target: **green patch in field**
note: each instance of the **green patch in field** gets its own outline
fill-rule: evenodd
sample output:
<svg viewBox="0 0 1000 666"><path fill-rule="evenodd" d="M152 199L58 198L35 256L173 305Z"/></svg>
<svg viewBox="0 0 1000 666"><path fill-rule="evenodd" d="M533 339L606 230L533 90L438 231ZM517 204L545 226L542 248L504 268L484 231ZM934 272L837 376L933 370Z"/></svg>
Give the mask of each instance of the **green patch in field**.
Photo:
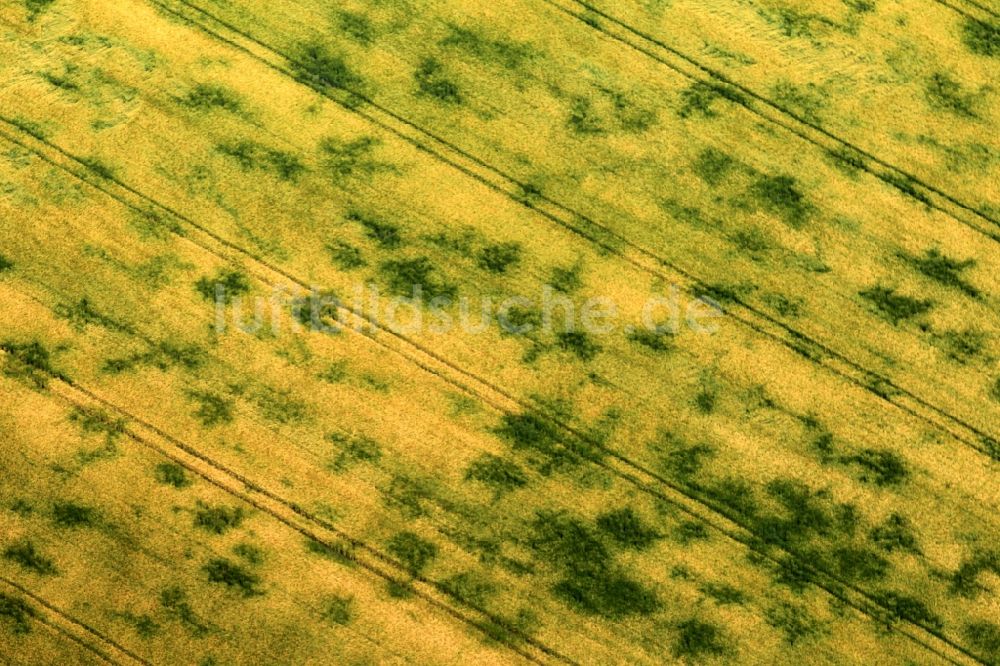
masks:
<svg viewBox="0 0 1000 666"><path fill-rule="evenodd" d="M184 590L177 586L170 586L161 591L159 599L161 606L171 618L177 620L192 635L200 638L206 636L209 632L209 627L194 610L190 604Z"/></svg>
<svg viewBox="0 0 1000 666"><path fill-rule="evenodd" d="M945 111L964 118L978 118L976 108L978 95L966 92L961 84L946 73L939 72L932 75L925 84L925 97L932 108Z"/></svg>
<svg viewBox="0 0 1000 666"><path fill-rule="evenodd" d="M232 508L220 506L214 507L200 503L195 512L193 524L198 528L217 535L221 535L240 526L245 518L245 513L241 507Z"/></svg>
<svg viewBox="0 0 1000 666"><path fill-rule="evenodd" d="M920 202L926 205L930 205L931 201L929 197L922 188L912 177L892 171L885 171L878 174L879 178L896 189L903 194Z"/></svg>
<svg viewBox="0 0 1000 666"><path fill-rule="evenodd" d="M563 575L553 588L554 594L576 610L585 614L617 620L636 615L649 615L660 609L660 602L654 592L631 578L614 564L610 553L596 533L579 520L561 513L540 512L533 523L531 545L541 559L558 568Z"/></svg>
<svg viewBox="0 0 1000 666"><path fill-rule="evenodd" d="M551 276L549 283L555 290L566 294L574 292L583 286L583 282L581 276L582 268L579 264L569 267L556 267L552 269Z"/></svg>
<svg viewBox="0 0 1000 666"><path fill-rule="evenodd" d="M680 622L677 626L677 634L672 646L672 655L678 659L691 659L698 660L710 657L717 657L725 655L729 650L725 635L722 630L714 624L695 618Z"/></svg>
<svg viewBox="0 0 1000 666"><path fill-rule="evenodd" d="M350 40L362 46L369 46L375 41L376 35L375 27L367 16L361 13L343 10L339 10L336 14L335 18L337 29Z"/></svg>
<svg viewBox="0 0 1000 666"><path fill-rule="evenodd" d="M898 486L908 479L910 474L908 467L900 456L891 451L872 449L863 449L859 453L840 459L845 464L855 465L859 468L861 481L882 487L891 486Z"/></svg>
<svg viewBox="0 0 1000 666"><path fill-rule="evenodd" d="M55 0L23 0L26 10L27 8L29 21L35 21L39 15L40 15L48 9L54 4Z"/></svg>
<svg viewBox="0 0 1000 666"><path fill-rule="evenodd" d="M342 270L347 271L358 269L367 265L360 248L339 240L329 242L325 247L333 264Z"/></svg>
<svg viewBox="0 0 1000 666"><path fill-rule="evenodd" d="M73 408L69 417L70 421L77 425L84 435L104 435L109 444L115 441L125 432L126 420L113 417L101 408L77 406Z"/></svg>
<svg viewBox="0 0 1000 666"><path fill-rule="evenodd" d="M115 180L116 176L115 168L105 163L97 157L92 156L90 157L80 158L79 161L85 168L100 178L106 180Z"/></svg>
<svg viewBox="0 0 1000 666"><path fill-rule="evenodd" d="M110 330L129 333L133 331L131 326L121 323L97 310L87 297L73 303L59 303L53 309L55 316L65 320L80 333L89 325L96 325Z"/></svg>
<svg viewBox="0 0 1000 666"><path fill-rule="evenodd" d="M963 628L963 636L979 655L983 659L988 663L993 664L1000 663L1000 626L988 621L974 621L966 624Z"/></svg>
<svg viewBox="0 0 1000 666"><path fill-rule="evenodd" d="M585 331L569 330L557 334L556 339L556 343L559 349L573 354L580 360L585 362L593 360L601 352L602 347L591 338Z"/></svg>
<svg viewBox="0 0 1000 666"><path fill-rule="evenodd" d="M214 302L231 303L234 298L238 298L248 293L251 288L250 278L242 271L233 269L220 269L214 277L202 277L196 282L195 287L197 293L207 300Z"/></svg>
<svg viewBox="0 0 1000 666"><path fill-rule="evenodd" d="M232 422L235 403L230 399L208 391L196 390L187 390L186 396L198 405L194 415L204 426L209 427Z"/></svg>
<svg viewBox="0 0 1000 666"><path fill-rule="evenodd" d="M369 177L379 173L389 172L394 173L398 171L393 164L379 161L375 157L376 150L381 144L381 140L368 136L361 136L355 139L347 140L330 137L323 139L319 145L322 164L335 183L340 184L350 177L363 176Z"/></svg>
<svg viewBox="0 0 1000 666"><path fill-rule="evenodd" d="M949 359L960 364L967 364L977 359L985 359L987 348L988 336L980 331L970 329L962 331L945 331L934 336L937 344Z"/></svg>
<svg viewBox="0 0 1000 666"><path fill-rule="evenodd" d="M260 588L261 580L259 576L242 566L224 558L212 558L202 567L209 583L220 584L240 593L245 598L260 596L264 594Z"/></svg>
<svg viewBox="0 0 1000 666"><path fill-rule="evenodd" d="M134 370L141 366L148 366L163 370L178 367L188 370L198 370L204 363L208 356L203 349L195 345L162 341L151 345L148 350L106 360L101 369L105 373L114 375Z"/></svg>
<svg viewBox="0 0 1000 666"><path fill-rule="evenodd" d="M326 598L322 615L323 619L339 625L346 626L351 622L355 614L353 597L333 595Z"/></svg>
<svg viewBox="0 0 1000 666"><path fill-rule="evenodd" d="M712 82L696 81L682 92L677 114L682 118L698 117L707 118L715 118L718 114L714 107L715 101L722 99L745 106L749 106L750 101L743 93L728 85Z"/></svg>
<svg viewBox="0 0 1000 666"><path fill-rule="evenodd" d="M260 548L248 543L240 543L233 547L233 553L251 565L256 566L262 564L265 558L265 552Z"/></svg>
<svg viewBox="0 0 1000 666"><path fill-rule="evenodd" d="M569 115L567 119L567 126L574 134L582 136L590 136L603 134L605 130L602 119L599 114L594 108L593 102L589 98L578 96L571 100Z"/></svg>
<svg viewBox="0 0 1000 666"><path fill-rule="evenodd" d="M798 86L787 80L782 80L771 87L771 97L780 107L807 122L817 124L822 121L821 114L827 106L827 94L818 86L814 83L808 83L804 86Z"/></svg>
<svg viewBox="0 0 1000 666"><path fill-rule="evenodd" d="M805 606L784 602L779 602L765 609L765 618L768 624L782 632L785 643L791 646L795 646L806 640L818 637L827 631L826 625L812 616Z"/></svg>
<svg viewBox="0 0 1000 666"><path fill-rule="evenodd" d="M957 289L974 298L979 298L980 291L968 283L962 278L962 273L976 265L975 260L959 260L946 256L939 249L933 248L926 251L923 256L915 256L900 252L900 257L923 275L943 285Z"/></svg>
<svg viewBox="0 0 1000 666"><path fill-rule="evenodd" d="M51 516L53 522L56 526L64 528L89 527L93 527L99 524L100 520L100 515L98 511L92 507L72 502L57 502L53 504Z"/></svg>
<svg viewBox="0 0 1000 666"><path fill-rule="evenodd" d="M800 228L808 221L813 212L813 208L807 201L796 178L786 175L762 175L750 186L750 194L759 205L769 212L780 217L790 226L794 228Z"/></svg>
<svg viewBox="0 0 1000 666"><path fill-rule="evenodd" d="M48 133L44 126L36 122L20 117L16 117L12 119L7 120L21 131L39 140L46 140Z"/></svg>
<svg viewBox="0 0 1000 666"><path fill-rule="evenodd" d="M504 414L500 427L495 432L512 445L514 449L529 452L529 460L541 473L546 474L580 464L585 456L596 455L588 446L576 446L563 440L568 440L570 435L564 434L558 426L540 413L530 411L517 414Z"/></svg>
<svg viewBox="0 0 1000 666"><path fill-rule="evenodd" d="M15 266L14 262L5 256L0 253L0 273L6 272L12 270Z"/></svg>
<svg viewBox="0 0 1000 666"><path fill-rule="evenodd" d="M488 580L473 572L463 572L450 577L442 582L441 586L447 594L461 602L477 608L484 608L489 598L496 590L495 586Z"/></svg>
<svg viewBox="0 0 1000 666"><path fill-rule="evenodd" d="M131 626L139 637L145 639L149 639L159 634L161 627L152 617L146 614L139 615L129 612L115 613L119 618Z"/></svg>
<svg viewBox="0 0 1000 666"><path fill-rule="evenodd" d="M973 54L990 57L1000 57L1000 27L967 16L963 22L962 33L962 42Z"/></svg>
<svg viewBox="0 0 1000 666"><path fill-rule="evenodd" d="M883 522L871 529L868 539L871 543L884 552L891 553L899 551L919 554L920 550L914 527L906 517L896 513L891 513Z"/></svg>
<svg viewBox="0 0 1000 666"><path fill-rule="evenodd" d="M652 330L642 327L638 327L627 333L627 339L631 342L650 351L657 353L664 353L674 349L674 334L668 330Z"/></svg>
<svg viewBox="0 0 1000 666"><path fill-rule="evenodd" d="M899 621L907 621L939 631L943 628L944 624L940 618L922 601L913 597L887 590L882 590L872 595L875 602L881 606L878 612L884 622L890 625Z"/></svg>
<svg viewBox="0 0 1000 666"><path fill-rule="evenodd" d="M25 569L44 576L56 575L58 572L53 561L41 553L31 541L21 540L8 545L4 550L3 555L4 559L14 563Z"/></svg>
<svg viewBox="0 0 1000 666"><path fill-rule="evenodd" d="M497 496L516 490L525 486L528 481L525 472L513 462L491 454L483 454L471 463L465 474L465 479L481 483L491 488Z"/></svg>
<svg viewBox="0 0 1000 666"><path fill-rule="evenodd" d="M673 538L682 545L688 545L696 541L704 541L709 539L710 535L708 529L704 523L696 521L683 521L677 525L672 534Z"/></svg>
<svg viewBox="0 0 1000 666"><path fill-rule="evenodd" d="M450 79L443 64L435 58L428 57L423 59L414 74L414 79L418 96L430 98L447 105L460 105L463 101L463 96L457 83Z"/></svg>
<svg viewBox="0 0 1000 666"><path fill-rule="evenodd" d="M860 296L871 304L877 313L894 325L898 324L928 312L933 307L933 302L929 300L922 300L903 295L897 294L895 288L889 288L879 285L859 292Z"/></svg>
<svg viewBox="0 0 1000 666"><path fill-rule="evenodd" d="M38 341L19 343L8 340L0 343L0 348L5 354L3 361L3 374L8 377L21 380L38 389L47 388L50 378L65 379L64 375L55 369L52 365L51 352Z"/></svg>
<svg viewBox="0 0 1000 666"><path fill-rule="evenodd" d="M508 70L518 70L535 56L533 49L528 45L505 38L492 38L480 31L454 25L450 25L448 35L439 42L440 46L462 51L487 64L496 64Z"/></svg>
<svg viewBox="0 0 1000 666"><path fill-rule="evenodd" d="M282 180L295 182L306 171L306 167L299 157L289 152L271 148L250 140L234 140L221 143L216 146L216 151L223 155L232 159L245 171L263 171L272 173Z"/></svg>
<svg viewBox="0 0 1000 666"><path fill-rule="evenodd" d="M402 244L402 235L398 225L355 211L349 211L346 216L348 220L358 223L364 229L366 236L375 242L379 247L389 250L398 249Z"/></svg>
<svg viewBox="0 0 1000 666"><path fill-rule="evenodd" d="M982 584L979 579L982 573L991 573L996 576L1000 576L1000 551L980 551L964 559L957 569L950 577L950 593L974 600L983 592L991 592L990 588Z"/></svg>
<svg viewBox="0 0 1000 666"><path fill-rule="evenodd" d="M686 483L692 483L704 466L707 459L715 455L715 448L706 444L689 444L671 433L665 432L649 444L649 450L659 458L659 469L669 476Z"/></svg>
<svg viewBox="0 0 1000 666"><path fill-rule="evenodd" d="M320 92L325 92L332 89L353 92L359 92L365 84L361 76L354 72L342 56L331 53L326 46L318 42L299 43L294 49L290 62L293 73L298 80Z"/></svg>
<svg viewBox="0 0 1000 666"><path fill-rule="evenodd" d="M387 545L388 552L397 558L410 575L415 577L421 575L424 570L436 557L438 553L438 547L431 542L410 531L404 531L396 534L389 541Z"/></svg>
<svg viewBox="0 0 1000 666"><path fill-rule="evenodd" d="M365 436L346 435L342 433L331 433L325 436L326 440L334 444L338 450L337 456L331 465L332 469L339 471L345 470L356 464L362 463L375 464L381 459L382 453L380 445L374 440Z"/></svg>
<svg viewBox="0 0 1000 666"><path fill-rule="evenodd" d="M194 483L188 476L185 468L178 464L173 462L163 462L157 464L154 470L154 477L158 483L170 486L177 489L182 489L190 486Z"/></svg>
<svg viewBox="0 0 1000 666"><path fill-rule="evenodd" d="M35 609L22 599L0 593L0 619L10 632L16 635L21 635L29 633L31 628L30 623L36 615Z"/></svg>
<svg viewBox="0 0 1000 666"><path fill-rule="evenodd" d="M748 596L738 589L726 583L712 583L708 582L699 586L699 591L715 601L718 605L742 605L746 603L750 600Z"/></svg>
<svg viewBox="0 0 1000 666"><path fill-rule="evenodd" d="M599 531L620 547L637 550L646 549L662 537L658 532L644 523L637 513L630 506L600 514L596 519L596 526Z"/></svg>
<svg viewBox="0 0 1000 666"><path fill-rule="evenodd" d="M198 83L181 99L181 103L189 108L201 111L205 111L217 109L236 114L242 112L242 101L236 93L224 86L212 83Z"/></svg>
<svg viewBox="0 0 1000 666"><path fill-rule="evenodd" d="M407 298L417 297L426 301L437 299L453 299L457 292L457 288L442 277L428 257L419 257L411 259L405 259L386 262L381 265L381 271L388 284L390 291L395 295Z"/></svg>
<svg viewBox="0 0 1000 666"><path fill-rule="evenodd" d="M522 245L517 242L503 242L488 245L479 252L477 259L479 267L492 273L503 274L520 263L522 255Z"/></svg>
<svg viewBox="0 0 1000 666"><path fill-rule="evenodd" d="M714 187L720 185L728 176L736 164L735 160L725 152L710 147L701 151L692 165L693 172L706 183Z"/></svg>

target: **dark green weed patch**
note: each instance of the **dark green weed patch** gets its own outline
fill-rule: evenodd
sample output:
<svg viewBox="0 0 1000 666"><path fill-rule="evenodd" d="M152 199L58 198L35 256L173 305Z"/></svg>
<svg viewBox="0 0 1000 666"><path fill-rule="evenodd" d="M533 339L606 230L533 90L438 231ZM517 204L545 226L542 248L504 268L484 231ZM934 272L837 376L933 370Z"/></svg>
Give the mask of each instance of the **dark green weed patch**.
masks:
<svg viewBox="0 0 1000 666"><path fill-rule="evenodd" d="M26 602L22 599L10 596L0 592L0 618L13 634L18 635L28 634L31 628L30 622L36 615L36 611Z"/></svg>
<svg viewBox="0 0 1000 666"><path fill-rule="evenodd" d="M423 60L413 75L417 86L417 94L424 97L428 97L442 103L450 105L460 105L463 101L463 97L457 84L449 78L442 63L435 58L429 57Z"/></svg>
<svg viewBox="0 0 1000 666"><path fill-rule="evenodd" d="M217 535L221 535L240 526L245 518L245 514L242 508L214 507L200 504L195 512L194 525L201 529Z"/></svg>
<svg viewBox="0 0 1000 666"><path fill-rule="evenodd" d="M263 595L263 591L260 588L261 578L242 566L224 558L213 558L203 566L203 570L209 582L224 585L228 588L238 592L245 598Z"/></svg>
<svg viewBox="0 0 1000 666"><path fill-rule="evenodd" d="M931 309L933 302L929 300L920 300L908 296L897 294L895 288L887 288L879 285L862 291L858 294L871 304L878 313L894 325L913 318L925 313Z"/></svg>
<svg viewBox="0 0 1000 666"><path fill-rule="evenodd" d="M401 562L412 577L420 575L439 553L436 545L424 539L415 533L408 531L403 531L392 537L387 545L387 550Z"/></svg>
<svg viewBox="0 0 1000 666"><path fill-rule="evenodd" d="M392 223L377 219L356 211L352 211L347 214L347 219L360 224L365 231L366 235L382 248L390 250L397 249L402 245L402 236L399 227Z"/></svg>
<svg viewBox="0 0 1000 666"><path fill-rule="evenodd" d="M195 637L203 637L209 633L209 627L198 615L189 603L186 593L179 586L172 586L162 590L159 600L162 607L170 616L178 621Z"/></svg>
<svg viewBox="0 0 1000 666"><path fill-rule="evenodd" d="M250 279L244 272L233 269L220 269L213 278L206 277L200 278L195 285L196 291L205 299L214 302L218 299L227 304L235 298L241 297L250 291L251 287Z"/></svg>
<svg viewBox="0 0 1000 666"><path fill-rule="evenodd" d="M974 54L990 57L1000 57L1000 27L995 26L972 18L966 18L963 24L962 33L962 40L966 47Z"/></svg>
<svg viewBox="0 0 1000 666"><path fill-rule="evenodd" d="M306 171L306 167L299 157L291 153L271 148L250 140L237 140L217 144L216 149L219 153L236 161L244 171L260 170L273 173L282 180L295 181Z"/></svg>
<svg viewBox="0 0 1000 666"><path fill-rule="evenodd" d="M516 242L505 242L488 245L479 252L477 260L480 267L493 273L500 274L506 273L510 269L518 265L521 259L522 251L520 243Z"/></svg>
<svg viewBox="0 0 1000 666"><path fill-rule="evenodd" d="M179 489L185 488L191 486L193 482L188 476L186 471L181 465L171 462L158 463L154 470L154 477L159 483Z"/></svg>
<svg viewBox="0 0 1000 666"><path fill-rule="evenodd" d="M629 506L621 509L611 511L600 514L596 520L596 526L599 531L620 547L638 550L642 550L650 546L662 537L659 533L644 523L638 515Z"/></svg>
<svg viewBox="0 0 1000 666"><path fill-rule="evenodd" d="M21 540L7 546L3 553L4 559L13 562L26 569L40 575L56 575L58 572L52 560L42 554L31 541Z"/></svg>
<svg viewBox="0 0 1000 666"><path fill-rule="evenodd" d="M790 226L798 228L807 222L813 211L800 189L799 183L794 177L785 175L760 176L750 188L750 192L754 199L768 211L779 216Z"/></svg>
<svg viewBox="0 0 1000 666"><path fill-rule="evenodd" d="M232 422L235 404L232 400L208 391L189 390L186 395L198 405L194 415L204 426L209 427Z"/></svg>
<svg viewBox="0 0 1000 666"><path fill-rule="evenodd" d="M405 259L386 262L381 265L381 270L388 283L388 287L393 294L404 297L413 297L418 294L425 300L449 300L454 298L457 292L457 288L445 280L426 256L412 259Z"/></svg>
<svg viewBox="0 0 1000 666"><path fill-rule="evenodd" d="M946 73L939 72L932 75L925 85L925 96L932 108L946 111L958 116L968 118L976 118L977 114L975 110L976 98L974 94L965 92L961 84Z"/></svg>
<svg viewBox="0 0 1000 666"><path fill-rule="evenodd" d="M0 349L7 354L3 364L3 375L22 380L39 389L47 387L49 379L53 378L64 379L66 377L52 366L51 354L40 342L34 341L26 343L19 343L11 341L0 342Z"/></svg>
<svg viewBox="0 0 1000 666"><path fill-rule="evenodd" d="M52 508L51 518L56 526L65 528L84 527L92 527L97 525L100 521L100 516L97 510L92 507L72 502L56 502Z"/></svg>
<svg viewBox="0 0 1000 666"><path fill-rule="evenodd" d="M705 621L693 618L679 623L677 627L677 635L672 647L672 654L679 659L699 659L707 657L724 655L729 649L723 631L716 625Z"/></svg>
<svg viewBox="0 0 1000 666"><path fill-rule="evenodd" d="M900 257L922 274L927 277L943 285L957 289L974 298L978 298L981 292L962 279L962 273L976 265L975 260L957 260L944 255L936 247L926 251L923 256L913 256L901 252Z"/></svg>
<svg viewBox="0 0 1000 666"><path fill-rule="evenodd" d="M201 111L218 109L233 113L239 113L242 109L242 103L239 97L229 89L221 85L209 83L198 83L180 100L184 106Z"/></svg>
<svg viewBox="0 0 1000 666"><path fill-rule="evenodd" d="M342 56L331 53L324 44L316 42L298 44L293 51L293 56L290 60L291 69L298 80L321 92L330 89L358 92L364 84L364 80L352 70Z"/></svg>
<svg viewBox="0 0 1000 666"><path fill-rule="evenodd" d="M527 484L527 476L519 466L509 460L490 454L484 454L471 463L465 474L465 479L482 483L492 489L498 495L516 490L523 487Z"/></svg>

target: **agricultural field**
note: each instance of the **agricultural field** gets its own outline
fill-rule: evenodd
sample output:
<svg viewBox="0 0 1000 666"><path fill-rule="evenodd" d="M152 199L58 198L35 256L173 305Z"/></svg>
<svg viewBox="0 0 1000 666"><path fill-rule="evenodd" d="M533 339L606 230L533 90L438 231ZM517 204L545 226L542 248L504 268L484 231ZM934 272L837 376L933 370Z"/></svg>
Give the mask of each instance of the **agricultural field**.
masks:
<svg viewBox="0 0 1000 666"><path fill-rule="evenodd" d="M1000 664L1000 7L996 0L463 0L300 0L5 0L0 12L0 664L978 664Z"/></svg>

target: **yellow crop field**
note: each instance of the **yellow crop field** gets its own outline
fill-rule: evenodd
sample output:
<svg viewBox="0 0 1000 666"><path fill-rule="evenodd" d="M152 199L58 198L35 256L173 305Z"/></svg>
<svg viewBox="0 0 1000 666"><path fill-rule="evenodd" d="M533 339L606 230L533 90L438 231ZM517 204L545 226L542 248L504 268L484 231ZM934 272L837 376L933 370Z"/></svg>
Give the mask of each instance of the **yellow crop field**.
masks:
<svg viewBox="0 0 1000 666"><path fill-rule="evenodd" d="M422 1L12 0L0 6L0 664L43 664L1000 664L1000 6L993 0L635 0Z"/></svg>

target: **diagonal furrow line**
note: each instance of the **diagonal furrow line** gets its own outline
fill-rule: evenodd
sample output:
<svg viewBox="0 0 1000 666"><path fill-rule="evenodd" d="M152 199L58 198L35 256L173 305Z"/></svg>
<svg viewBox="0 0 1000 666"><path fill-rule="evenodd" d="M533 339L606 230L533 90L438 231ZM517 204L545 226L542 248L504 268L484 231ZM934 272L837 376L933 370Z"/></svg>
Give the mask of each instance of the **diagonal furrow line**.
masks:
<svg viewBox="0 0 1000 666"><path fill-rule="evenodd" d="M148 0L154 5L220 41L243 52L274 71L293 79L376 126L397 136L441 162L457 170L477 182L622 259L639 270L676 284L690 293L709 287L707 282L567 205L540 194L531 201L520 195L528 190L528 184L504 172L359 93L345 89L338 89L348 95L346 100L334 94L337 89L317 88L298 79L284 64L298 64L294 57L282 52L184 0ZM846 355L810 337L736 296L732 301L739 309L726 307L725 314L760 335L805 356L843 379L989 457L1000 458L1000 444L995 436L906 389L879 373L869 370ZM207 18L231 35L226 37L164 3L179 2ZM673 271L676 275L663 273L664 268ZM818 354L823 357L818 361L813 357ZM964 431L960 435L952 427Z"/></svg>
<svg viewBox="0 0 1000 666"><path fill-rule="evenodd" d="M126 429L124 434L134 442L179 465L227 494L268 515L311 541L331 548L374 576L387 582L395 582L401 574L413 583L414 593L434 608L481 632L491 622L511 632L535 651L498 639L503 645L531 662L541 664L547 663L542 654L562 663L575 664L571 660L507 623L504 619L466 603L472 614L466 614L448 604L445 599L451 598L441 585L421 575L413 576L398 562L366 542L351 536L325 519L286 499L243 474L214 459L148 421L65 376L50 375L48 389L52 394L70 405L81 407L101 406L130 421L135 427ZM7 356L7 352L0 350L0 358Z"/></svg>
<svg viewBox="0 0 1000 666"><path fill-rule="evenodd" d="M944 205L927 199L927 205L988 238L1000 243L1000 220L986 213L865 149L858 146L748 87L736 81L657 38L637 29L583 0L541 0L541 1L578 20L609 38L638 52L691 80L703 81L707 78L735 89L770 109L770 113L759 108L749 100L732 100L755 115L790 132L799 138L826 151L831 149L822 142L831 142L838 148L848 148L889 172L874 171L866 162L860 168L907 195L898 178L903 178L905 183L922 188L926 199L928 192L945 201ZM610 30L571 8L573 4L615 26L617 31ZM632 37L637 37L655 50L635 43ZM957 211L968 213L976 220L960 217ZM775 115L788 117L792 124ZM983 226L981 222L989 222L992 226Z"/></svg>
<svg viewBox="0 0 1000 666"><path fill-rule="evenodd" d="M931 0L971 20L991 28L988 21L974 15L967 10L959 6L954 5L948 0ZM964 0L964 3L987 15L993 19L1000 19L1000 12L989 7L975 0Z"/></svg>
<svg viewBox="0 0 1000 666"><path fill-rule="evenodd" d="M32 601L54 617L55 619L36 614L33 619L41 622L73 641L105 662L117 666L127 663L133 663L145 666L152 666L152 664L124 647L111 638L70 615L26 587L4 576L0 576L0 582ZM102 643L112 651L117 659L93 645L79 636L80 632Z"/></svg>
<svg viewBox="0 0 1000 666"><path fill-rule="evenodd" d="M762 545L758 536L751 528L715 502L690 488L678 484L650 470L608 447L565 421L539 410L536 406L509 393L504 389L453 364L446 359L391 329L386 329L342 305L340 309L355 324L344 328L378 345L384 350L398 356L503 414L531 411L555 426L570 438L606 455L612 461L586 456L585 459L634 486L641 492L670 503L689 516L704 523L727 538L745 545L776 565L782 565L782 560ZM809 573L813 584L876 621L888 609L870 594L828 572L812 566L803 555L787 548L779 547ZM301 280L206 230L199 224L125 184L112 180L119 188L162 210L219 243L295 284L306 286ZM963 663L946 654L946 648L978 662L976 657L935 628L907 619L902 620L917 630L903 632L910 639L952 663ZM18 141L14 141L54 166L65 170L132 210L143 211L143 207L128 202L105 188L106 180L99 184ZM172 436L107 400L88 393L107 407L167 438ZM215 250L186 236L181 236L219 258L230 260ZM361 324L376 328L376 332L362 333L354 327ZM295 511L325 525L324 519L312 516L296 506ZM402 344L402 349L381 339L378 333L382 333L391 341ZM205 458L191 447L171 438L194 454ZM274 283L255 272L254 277L266 284ZM80 161L54 146L67 159ZM245 483L256 489L261 486L240 478Z"/></svg>

